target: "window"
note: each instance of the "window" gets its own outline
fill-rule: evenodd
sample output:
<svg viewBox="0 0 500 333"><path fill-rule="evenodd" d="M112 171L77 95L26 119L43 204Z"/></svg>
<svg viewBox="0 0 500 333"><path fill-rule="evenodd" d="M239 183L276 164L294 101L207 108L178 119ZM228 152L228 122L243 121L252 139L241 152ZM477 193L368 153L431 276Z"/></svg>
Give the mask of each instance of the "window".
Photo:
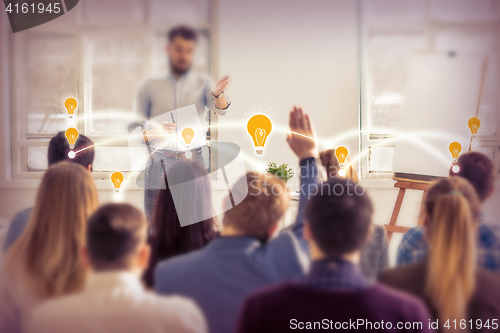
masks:
<svg viewBox="0 0 500 333"><path fill-rule="evenodd" d="M474 52L488 55L488 68L479 115L482 120L481 134L477 140L479 145L476 149L487 154L499 165L500 157L500 117L497 112L500 107L500 100L494 90L500 86L500 7L496 1L490 0L469 1L465 0L431 0L410 2L395 0L362 0L360 13L361 123L362 152L367 152L361 162L362 178L392 178L392 160L395 149L395 140L405 100L405 88L408 78L410 56L416 52L446 52L453 50L460 52Z"/></svg>
<svg viewBox="0 0 500 333"><path fill-rule="evenodd" d="M145 78L166 71L167 59L165 52L166 34L170 27L180 23L189 24L199 31L200 38L193 70L199 73L208 74L216 71L213 59L213 26L209 20L212 1L205 0L85 0L63 17L27 31L14 34L11 41L12 85L15 95L13 99L13 178L40 178L47 165L47 149L50 138L59 131L64 131L69 127L76 127L80 133L92 139L98 147L94 164L94 176L98 179L107 179L112 171L132 172L132 168L128 154L128 125L135 120L135 100L138 87ZM63 102L69 97L78 99L78 108L72 121L68 117Z"/></svg>

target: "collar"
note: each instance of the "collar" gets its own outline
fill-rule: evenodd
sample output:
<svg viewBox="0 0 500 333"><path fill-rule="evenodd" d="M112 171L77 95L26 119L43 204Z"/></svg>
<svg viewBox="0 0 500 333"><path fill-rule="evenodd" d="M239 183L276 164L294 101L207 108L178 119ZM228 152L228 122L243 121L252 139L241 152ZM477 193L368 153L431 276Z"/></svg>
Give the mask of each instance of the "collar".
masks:
<svg viewBox="0 0 500 333"><path fill-rule="evenodd" d="M105 289L109 290L113 288L120 287L124 287L130 290L141 291L145 290L137 274L133 272L123 271L106 271L104 272L93 272L89 274L85 287L85 291Z"/></svg>
<svg viewBox="0 0 500 333"><path fill-rule="evenodd" d="M165 74L166 78L170 80L177 81L181 81L185 79L190 75L191 71L189 70L183 75L179 77L179 79L176 78L174 74L171 70L172 69L168 69L166 73Z"/></svg>
<svg viewBox="0 0 500 333"><path fill-rule="evenodd" d="M206 248L210 249L219 250L229 249L233 250L236 248L244 248L242 249L256 248L260 247L263 243L258 239L254 237L246 236L219 236L211 241L207 244Z"/></svg>
<svg viewBox="0 0 500 333"><path fill-rule="evenodd" d="M312 263L310 271L304 278L299 281L299 284L315 289L328 289L348 291L363 289L372 285L372 283L361 271L358 265L343 259L324 259Z"/></svg>

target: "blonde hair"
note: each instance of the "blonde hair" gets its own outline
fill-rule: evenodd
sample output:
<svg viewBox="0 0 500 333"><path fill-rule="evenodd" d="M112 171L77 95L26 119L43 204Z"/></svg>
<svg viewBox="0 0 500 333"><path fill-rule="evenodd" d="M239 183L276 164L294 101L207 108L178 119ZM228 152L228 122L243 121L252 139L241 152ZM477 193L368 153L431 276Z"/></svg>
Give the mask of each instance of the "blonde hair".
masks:
<svg viewBox="0 0 500 333"><path fill-rule="evenodd" d="M248 236L252 236L264 240L268 238L270 229L280 220L288 207L289 201L289 197L286 184L282 179L270 174L260 174L256 172L249 172L235 184L231 190L233 198L245 198L232 209L227 210L222 221L224 226L231 226Z"/></svg>
<svg viewBox="0 0 500 333"><path fill-rule="evenodd" d="M433 185L427 193L424 205L424 214L428 221L426 230L429 246L428 266L425 287L425 294L432 307L437 313L438 319L444 321L457 319L457 321L466 318L468 303L475 289L476 249L476 226L480 212L480 202L474 189L467 180L460 177L453 177L448 179L444 179Z"/></svg>
<svg viewBox="0 0 500 333"><path fill-rule="evenodd" d="M67 162L61 162L49 167L41 182L33 212L24 232L7 253L5 261L5 273L15 280L21 282L36 296L42 298L53 297L76 291L82 288L85 280L85 270L80 253L81 248L84 243L86 220L98 205L97 191L93 180L89 172L79 164Z"/></svg>
<svg viewBox="0 0 500 333"><path fill-rule="evenodd" d="M327 180L332 178L336 178L340 177L337 172L340 170L340 165L337 158L335 154L335 149L330 149L325 151L320 152L320 159L323 166L327 174ZM354 166L350 160L348 156L345 161L346 168L345 169L346 174L344 178L353 181L357 183L359 181L357 172Z"/></svg>

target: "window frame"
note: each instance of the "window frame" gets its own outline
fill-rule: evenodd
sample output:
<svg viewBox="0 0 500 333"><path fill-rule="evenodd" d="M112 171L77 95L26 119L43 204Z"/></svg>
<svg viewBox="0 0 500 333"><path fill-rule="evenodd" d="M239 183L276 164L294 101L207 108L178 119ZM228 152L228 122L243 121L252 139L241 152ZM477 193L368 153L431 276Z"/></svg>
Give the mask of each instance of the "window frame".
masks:
<svg viewBox="0 0 500 333"><path fill-rule="evenodd" d="M500 31L500 16L491 22L444 22L431 17L427 7L427 16L420 26L411 23L406 24L399 22L392 26L386 25L378 27L366 27L363 10L364 3L371 0L360 0L359 17L359 35L360 101L360 154L364 154L359 162L361 179L393 179L393 172L371 172L369 165L369 158L373 147L396 147L397 136L389 133L370 133L369 120L370 113L369 102L368 78L370 74L368 45L371 36L388 34L397 35L405 35L420 34L427 39L428 52L437 52L433 43L433 38L439 33L445 31L475 31L482 32ZM500 115L496 116L496 134L478 135L476 142L477 148L489 148L493 150L495 166L500 174ZM500 32L495 35L497 40L496 47L497 60L495 76L500 78ZM500 96L496 95L496 104L500 109ZM430 2L426 1L426 6L430 7ZM500 85L499 79L496 85Z"/></svg>
<svg viewBox="0 0 500 333"><path fill-rule="evenodd" d="M27 95L26 65L27 57L26 42L28 37L40 35L72 36L78 49L76 55L79 102L77 118L85 117L76 124L79 132L88 136L98 147L101 143L103 147L127 147L129 138L103 143L116 136L90 133L91 117L86 116L91 112L91 95L88 90L90 84L86 70L88 59L84 54L85 50L84 45L85 39L94 34L102 33L103 29L110 34L126 31L132 31L137 34L143 34L147 40L147 57L152 57L152 36L156 34L165 34L172 27L178 24L178 22L171 22L167 24L156 24L144 23L131 26L125 25L100 26L83 23L84 10L81 5L74 8L78 19L73 29L63 32L48 31L43 25L26 31L13 34L6 44L10 49L8 62L10 63L10 75L7 83L11 88L10 102L11 144L11 177L16 180L27 179L41 179L45 171L28 171L28 153L22 150L32 147L47 147L53 134L28 135L26 129L27 115ZM209 75L216 81L218 72L217 36L217 0L208 0L209 17L207 24L190 25L196 30L208 38L208 59ZM218 141L218 114L209 111L210 141ZM106 171L92 172L93 178L97 180L109 179L110 172ZM210 149L210 168L214 171L217 167L217 153ZM145 64L142 70L145 78L149 74ZM133 172L123 172L126 178ZM145 4L147 16L149 0ZM148 16L143 20L149 22Z"/></svg>

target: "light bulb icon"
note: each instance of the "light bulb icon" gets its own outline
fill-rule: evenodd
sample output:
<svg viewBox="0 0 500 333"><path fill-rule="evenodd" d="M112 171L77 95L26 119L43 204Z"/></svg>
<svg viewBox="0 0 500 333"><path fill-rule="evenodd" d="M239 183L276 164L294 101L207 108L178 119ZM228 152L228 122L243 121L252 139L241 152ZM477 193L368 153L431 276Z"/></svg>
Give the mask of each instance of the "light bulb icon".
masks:
<svg viewBox="0 0 500 333"><path fill-rule="evenodd" d="M122 184L124 177L122 173L120 172L114 172L111 176L111 180L115 188L115 192L119 192L121 184Z"/></svg>
<svg viewBox="0 0 500 333"><path fill-rule="evenodd" d="M248 132L253 139L256 155L262 155L264 150L264 146L268 137L272 130L272 124L270 120L267 116L259 114L254 116L250 118L247 124L247 128Z"/></svg>
<svg viewBox="0 0 500 333"><path fill-rule="evenodd" d="M186 146L186 148L189 148L191 143L194 136L194 130L191 128L187 127L183 129L181 134L184 139Z"/></svg>
<svg viewBox="0 0 500 333"><path fill-rule="evenodd" d="M73 149L75 145L75 143L79 135L78 130L75 128L71 127L66 130L65 135L69 143L70 150L71 149Z"/></svg>
<svg viewBox="0 0 500 333"><path fill-rule="evenodd" d="M449 149L450 153L451 153L454 160L453 161L453 162L455 165L458 161L459 156L462 150L462 148L461 144L457 142L454 142L450 144Z"/></svg>
<svg viewBox="0 0 500 333"><path fill-rule="evenodd" d="M472 134L472 138L475 139L477 135L479 129L481 125L481 123L480 119L476 117L472 117L468 122L468 125L470 129Z"/></svg>
<svg viewBox="0 0 500 333"><path fill-rule="evenodd" d="M69 117L69 118L73 118L74 113L78 105L77 100L73 98L70 97L65 100L65 107L67 110Z"/></svg>
<svg viewBox="0 0 500 333"><path fill-rule="evenodd" d="M346 147L340 146L335 150L335 154L339 162L339 165L341 169L345 169L344 168L345 161L348 156L348 150Z"/></svg>

